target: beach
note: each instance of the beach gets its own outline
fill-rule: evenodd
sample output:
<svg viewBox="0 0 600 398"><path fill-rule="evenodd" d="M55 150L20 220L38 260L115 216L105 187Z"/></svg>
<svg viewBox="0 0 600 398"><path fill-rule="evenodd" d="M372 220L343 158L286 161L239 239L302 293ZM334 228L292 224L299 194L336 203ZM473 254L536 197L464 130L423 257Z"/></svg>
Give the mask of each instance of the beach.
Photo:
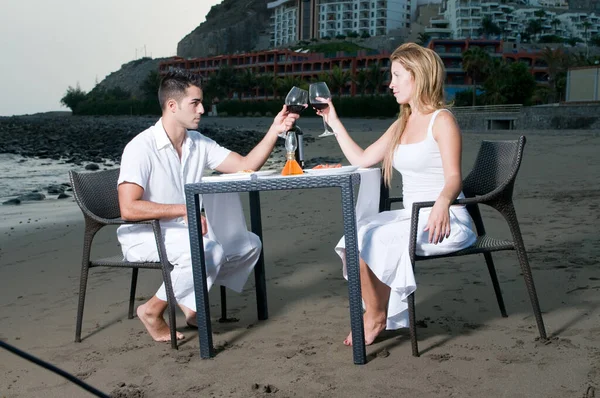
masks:
<svg viewBox="0 0 600 398"><path fill-rule="evenodd" d="M463 175L470 171L482 139L508 140L525 134L527 142L514 193L515 204L549 339L541 342L515 252L496 252L494 259L509 318L500 315L483 255L417 262L416 312L421 357L412 357L408 330L386 331L367 350L368 364L353 365L351 349L341 344L350 330L347 283L342 276L340 260L333 249L343 232L339 189L270 192L261 194L269 320L257 321L253 276L242 293L228 292L228 315L240 320L232 323L217 323L220 313L218 288L210 291L213 338L218 354L210 360L200 360L197 332L185 326L184 316L178 312L178 330L186 335L178 350L172 350L169 343L153 342L138 319L126 319L131 271L102 268L90 270L81 344L74 341L83 236L83 216L72 198L0 206L0 339L61 368L113 397L402 397L592 397L600 394L600 242L595 221L600 217L599 159L600 130L500 130L483 132L463 131ZM0 351L0 398L27 397L85 397L92 396L68 381L5 351ZM333 137L315 138L322 130L321 118L301 118L298 124L311 139L306 148L306 158L337 160L348 165ZM389 119L346 119L348 130L362 147L374 142L393 121ZM266 131L271 118L206 118L200 124L209 128ZM120 253L114 227L100 230L91 255L104 257ZM141 304L155 293L161 281L160 272L142 269L138 280L137 304ZM497 212L482 207L486 231L494 237L509 238L508 228ZM401 178L396 173L392 186L392 195L401 195ZM277 167L279 160L274 158L269 167ZM241 196L247 212L247 196Z"/></svg>

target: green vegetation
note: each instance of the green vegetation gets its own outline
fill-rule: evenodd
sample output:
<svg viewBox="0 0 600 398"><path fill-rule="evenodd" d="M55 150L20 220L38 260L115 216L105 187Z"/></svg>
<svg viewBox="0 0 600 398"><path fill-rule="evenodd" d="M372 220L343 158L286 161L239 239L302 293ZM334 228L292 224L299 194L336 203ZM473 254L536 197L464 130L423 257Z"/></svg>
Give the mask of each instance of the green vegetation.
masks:
<svg viewBox="0 0 600 398"><path fill-rule="evenodd" d="M473 47L463 54L463 68L467 75L471 77L473 84L472 88L458 93L454 100L454 105L459 106L509 104L522 104L527 105L556 102L565 98L567 69L571 67L592 65L598 60L575 53L568 54L561 48L553 50L548 47L543 50L539 66L547 67L547 85L539 85L530 72L530 66L522 62L507 62L506 60L494 59L482 49Z"/></svg>
<svg viewBox="0 0 600 398"><path fill-rule="evenodd" d="M286 94L294 86L306 89L314 81L323 81L328 85L342 115L358 117L388 117L396 114L398 107L392 96L381 96L390 71L378 64L371 64L368 68L359 69L353 77L348 70L336 66L307 81L291 75L279 76L271 73L255 75L250 69L237 69L227 66L221 68L203 81L204 103L207 109L213 104L219 104L219 111L231 116L248 115L272 115L280 110ZM588 58L581 54L568 54L561 49L554 50L546 48L535 66L547 67L547 76L543 80L549 84L538 85L531 73L531 66L524 63L492 57L480 47L472 47L463 54L462 66L472 82L472 88L457 94L454 100L456 106L505 104L518 103L527 105L556 102L564 98L566 87L566 73L569 67L593 65L599 58ZM87 94L78 86L68 88L60 103L68 107L77 115L160 115L157 93L161 74L152 70L140 86L141 95L137 98L120 88L106 89L95 88ZM331 52L342 44L357 46L350 42L317 44ZM354 83L355 97L348 97L348 87Z"/></svg>
<svg viewBox="0 0 600 398"><path fill-rule="evenodd" d="M61 100L61 104L71 109L74 115L160 115L160 107L157 100L157 92L159 80L159 74L151 71L140 87L143 93L143 98L135 98L128 92L118 87L111 89L101 89L97 87L88 93L82 90L78 84L75 88L69 87L65 95Z"/></svg>
<svg viewBox="0 0 600 398"><path fill-rule="evenodd" d="M363 95L365 96L346 97L338 98L334 97L333 102L340 117L359 117L363 118L394 117L398 114L399 107L394 97L390 95L381 96L373 95ZM261 100L251 101L227 100L218 104L218 112L231 116L269 116L274 115L280 111L283 103L282 100L271 100L265 101ZM316 114L310 107L302 113L302 118L316 116Z"/></svg>
<svg viewBox="0 0 600 398"><path fill-rule="evenodd" d="M77 106L86 99L86 94L80 87L78 83L75 87L69 86L65 95L60 101L62 105L69 108L74 111Z"/></svg>

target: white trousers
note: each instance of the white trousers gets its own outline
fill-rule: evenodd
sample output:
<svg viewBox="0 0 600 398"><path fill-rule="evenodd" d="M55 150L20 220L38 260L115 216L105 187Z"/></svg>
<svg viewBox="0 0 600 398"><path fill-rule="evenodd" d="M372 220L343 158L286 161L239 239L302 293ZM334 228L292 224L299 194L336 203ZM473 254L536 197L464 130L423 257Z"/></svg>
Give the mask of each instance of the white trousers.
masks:
<svg viewBox="0 0 600 398"><path fill-rule="evenodd" d="M225 286L237 292L241 292L260 255L261 247L260 239L255 234L248 232L252 248L245 252L226 258L220 244L204 237L204 242L208 289L214 284ZM168 260L174 267L170 274L175 298L177 303L196 311L196 306L191 261L191 253L188 228L184 223L169 223L167 227L162 228ZM152 231L145 231L137 236L134 242L130 239L121 239L123 253L126 260L131 261L159 261L158 251ZM164 282L155 295L160 299L166 301L167 299Z"/></svg>

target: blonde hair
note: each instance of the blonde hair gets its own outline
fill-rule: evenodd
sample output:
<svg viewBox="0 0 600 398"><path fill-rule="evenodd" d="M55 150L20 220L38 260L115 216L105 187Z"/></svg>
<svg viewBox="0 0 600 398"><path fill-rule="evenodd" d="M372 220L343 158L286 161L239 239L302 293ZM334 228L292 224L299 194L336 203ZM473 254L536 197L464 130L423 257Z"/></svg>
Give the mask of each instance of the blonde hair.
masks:
<svg viewBox="0 0 600 398"><path fill-rule="evenodd" d="M445 107L444 91L445 69L442 61L436 52L430 49L422 47L414 43L405 43L396 49L389 58L393 62L399 62L412 76L415 83L413 98L415 105L419 111L428 113ZM401 104L398 119L398 127L394 134L390 147L383 160L383 175L386 185L391 186L393 156L412 111L409 104Z"/></svg>

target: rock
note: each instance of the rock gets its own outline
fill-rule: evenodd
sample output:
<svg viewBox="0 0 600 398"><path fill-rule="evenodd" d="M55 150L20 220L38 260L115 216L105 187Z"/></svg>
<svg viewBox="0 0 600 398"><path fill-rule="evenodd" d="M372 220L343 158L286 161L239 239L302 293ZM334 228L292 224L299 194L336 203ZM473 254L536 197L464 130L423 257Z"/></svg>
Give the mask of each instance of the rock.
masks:
<svg viewBox="0 0 600 398"><path fill-rule="evenodd" d="M99 165L94 163L90 163L85 166L85 170L93 171L98 170L100 169Z"/></svg>
<svg viewBox="0 0 600 398"><path fill-rule="evenodd" d="M51 185L47 187L46 188L47 192L52 195L55 194L60 194L64 192L65 188L65 186L61 185Z"/></svg>
<svg viewBox="0 0 600 398"><path fill-rule="evenodd" d="M17 199L21 200L22 201L40 201L45 199L46 197L44 194L35 192L30 192L32 193L22 194L24 195L19 195Z"/></svg>
<svg viewBox="0 0 600 398"><path fill-rule="evenodd" d="M19 205L21 204L21 200L18 198L15 198L8 200L2 203L4 205Z"/></svg>
<svg viewBox="0 0 600 398"><path fill-rule="evenodd" d="M70 198L71 196L67 194L63 193L60 193L57 198L57 199L61 199Z"/></svg>

